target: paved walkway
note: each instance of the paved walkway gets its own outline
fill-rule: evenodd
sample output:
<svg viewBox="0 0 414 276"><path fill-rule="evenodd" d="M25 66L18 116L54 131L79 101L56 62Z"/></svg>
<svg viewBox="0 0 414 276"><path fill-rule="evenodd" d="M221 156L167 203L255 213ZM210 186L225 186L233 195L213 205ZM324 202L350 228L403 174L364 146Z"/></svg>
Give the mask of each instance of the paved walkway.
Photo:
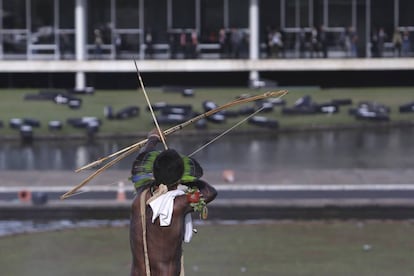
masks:
<svg viewBox="0 0 414 276"><path fill-rule="evenodd" d="M414 185L414 170L355 170L287 170L264 173L240 171L235 171L235 182L227 183L223 180L221 171L217 172L210 171L205 173L206 180L220 189L221 198L214 201L209 208L211 219L237 220L270 219L396 219L410 219L414 217L414 212L412 196ZM102 193L102 190L111 190L111 199L104 198L99 200L75 198L63 201L59 200L49 200L47 204L37 206L33 208L32 204L26 204L18 201L13 193L13 201L7 200L0 202L1 219L56 219L124 219L129 217L130 201L117 201L113 190L120 180L125 181L131 191L133 186L126 182L129 174L127 170L110 170L95 178L87 187ZM24 187L32 190L48 188L48 193L56 193L60 196L63 190L67 191L85 179L91 172L78 173L67 171L0 171L0 189L5 194L11 194ZM244 188L249 188L253 187L257 188L256 192L248 192L248 197ZM250 197L260 192L260 196ZM373 191L366 186L374 187ZM397 190L389 191L397 186ZM234 188L237 192L229 191ZM232 197L225 198L226 194ZM360 186L365 183L365 187Z"/></svg>

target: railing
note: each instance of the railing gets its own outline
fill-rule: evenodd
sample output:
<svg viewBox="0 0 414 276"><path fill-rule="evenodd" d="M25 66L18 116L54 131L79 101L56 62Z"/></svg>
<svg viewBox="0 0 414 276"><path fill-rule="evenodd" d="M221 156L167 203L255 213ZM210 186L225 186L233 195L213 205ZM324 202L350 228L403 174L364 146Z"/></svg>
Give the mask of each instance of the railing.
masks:
<svg viewBox="0 0 414 276"><path fill-rule="evenodd" d="M58 60L60 55L58 46L55 44L29 44L28 47L28 58L29 60L38 59L51 59Z"/></svg>
<svg viewBox="0 0 414 276"><path fill-rule="evenodd" d="M153 44L152 47L152 53L148 53L148 46L145 44L141 44L140 47L140 58L143 59L149 58L160 59L169 59L171 56L171 50L169 45L167 44Z"/></svg>
<svg viewBox="0 0 414 276"><path fill-rule="evenodd" d="M185 57L183 49L179 48L173 53L170 45L165 43L161 43L152 45L152 54L148 53L148 46L144 44L139 45L139 49L135 51L125 51L117 52L115 45L109 44L101 45L100 52L96 52L96 47L93 43L86 46L87 55L87 59L109 59L113 60L118 59L129 59L133 58L142 59L167 59L174 58L181 59ZM57 44L27 44L27 51L21 52L5 52L4 46L0 43L0 60L20 60L24 59L33 60L46 60L50 59L55 60L65 59L62 55L65 54L67 59L74 59L74 53L68 54L62 53ZM197 44L197 54L196 58L203 59L218 59L222 58L220 44L215 43L213 44ZM310 48L303 52L299 51L298 47L283 49L283 53L278 58L290 59L291 58L312 58ZM349 55L344 48L340 45L330 45L328 48L328 58L345 58ZM392 42L385 42L383 50L382 57L398 57ZM264 43L260 43L260 58L275 58L268 56L266 51L267 47ZM412 56L411 49L405 56ZM368 52L366 57L372 57L372 53ZM315 57L321 57L320 51ZM371 43L368 43L368 48L371 49Z"/></svg>
<svg viewBox="0 0 414 276"><path fill-rule="evenodd" d="M100 49L98 53L97 46L93 44L89 44L86 46L87 52L87 58L90 59L115 59L115 46L111 44L104 44L100 46Z"/></svg>
<svg viewBox="0 0 414 276"><path fill-rule="evenodd" d="M197 48L198 53L200 58L220 58L220 54L221 50L220 44L199 44Z"/></svg>
<svg viewBox="0 0 414 276"><path fill-rule="evenodd" d="M148 53L148 46L145 44L141 44L140 49L140 58L143 59L151 58L158 59L168 59L172 57L172 50L169 44L156 44L152 45L152 54ZM220 44L198 44L196 49L198 58L208 59L215 58L220 58ZM176 58L183 58L183 49L177 49L175 55L176 53Z"/></svg>

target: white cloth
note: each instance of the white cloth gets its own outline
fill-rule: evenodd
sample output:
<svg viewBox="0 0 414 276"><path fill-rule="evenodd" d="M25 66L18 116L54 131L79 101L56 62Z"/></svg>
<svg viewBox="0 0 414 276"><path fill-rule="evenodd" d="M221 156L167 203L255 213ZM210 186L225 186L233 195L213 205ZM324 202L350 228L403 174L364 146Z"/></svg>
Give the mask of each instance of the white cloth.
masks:
<svg viewBox="0 0 414 276"><path fill-rule="evenodd" d="M169 191L159 196L155 199L149 203L150 206L153 212L152 222L153 224L159 216L160 226L169 226L171 223L174 205L174 201L175 197L185 194L183 190L175 190ZM191 215L190 213L185 216L185 227L184 242L188 243L191 239L193 234L193 228Z"/></svg>

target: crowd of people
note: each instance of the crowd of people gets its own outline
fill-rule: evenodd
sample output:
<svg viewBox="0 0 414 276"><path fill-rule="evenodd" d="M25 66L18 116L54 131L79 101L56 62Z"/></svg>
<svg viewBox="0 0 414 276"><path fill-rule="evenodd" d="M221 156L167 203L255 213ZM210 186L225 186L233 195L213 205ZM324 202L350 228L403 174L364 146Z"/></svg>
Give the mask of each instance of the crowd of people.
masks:
<svg viewBox="0 0 414 276"><path fill-rule="evenodd" d="M358 38L353 28L351 27L344 32L339 34L339 36L329 31L322 25L318 27L303 28L299 31L287 33L277 28L268 27L265 34L266 56L270 58L282 58L286 57L286 52L298 52L298 58L327 58L330 46L342 49L344 52L346 57L357 57L357 44Z"/></svg>
<svg viewBox="0 0 414 276"><path fill-rule="evenodd" d="M400 29L396 27L391 37L387 34L383 27L380 27L377 31L376 28L372 34L371 41L371 49L372 57L383 57L384 55L386 42L389 41L393 52L393 55L397 57L406 57L410 56L411 48L410 37L409 33L407 29L400 30Z"/></svg>
<svg viewBox="0 0 414 276"><path fill-rule="evenodd" d="M365 48L360 39L357 32L353 26L342 28L344 31L331 30L322 25L318 27L303 28L299 31L287 32L279 28L267 27L265 31L261 36L260 49L260 56L263 58L286 58L290 57L301 58L319 58L338 57L338 56L350 58L365 57L385 57L383 56L407 57L411 55L411 51L410 34L408 30L396 28L392 35L388 35L383 28L374 29L370 42L370 52L364 54ZM203 57L199 47L200 41L204 44L214 44L218 45L217 51L220 58L248 58L249 48L249 34L247 30L234 28L228 29L221 28L218 32L204 37L200 37L196 30L184 30L180 33L170 33L169 38L170 58L174 59L179 58L180 54L184 58L201 58ZM153 58L152 46L148 47L146 58ZM147 45L151 45L155 41L151 40L150 44L146 41Z"/></svg>
<svg viewBox="0 0 414 276"><path fill-rule="evenodd" d="M291 51L297 51L300 58L325 58L329 57L330 48L343 53L343 57L355 58L364 56L377 57L407 57L411 55L410 32L406 29L396 28L391 37L387 34L384 28L374 29L370 42L370 53L362 54L360 49L364 48L354 27L350 26L341 32L328 30L322 25L317 28L316 27L303 29L299 32L289 33L284 32L277 28L267 27L265 37L266 57L271 58L282 58L286 57L286 52Z"/></svg>
<svg viewBox="0 0 414 276"><path fill-rule="evenodd" d="M361 35L361 30L357 31L352 25L345 28L327 28L323 25L311 28L289 29L268 26L260 34L260 44L259 49L261 58L318 58L341 57L353 58L360 57L408 57L412 55L410 31L406 28L400 27L395 28L393 32L382 27L374 27L371 36L367 39ZM134 53L144 53L143 58L147 59L160 58L160 52L164 50L164 58L177 59L191 59L206 58L208 53L216 58L244 59L249 57L249 30L241 28L222 28L216 31L210 31L201 33L195 29L173 30L166 34L161 34L149 29L145 31L142 37L137 33L135 38L131 35L127 37L107 27L103 28L97 27L92 31L94 47L89 57L93 59L101 59L111 49L115 49L115 59L123 59L123 53L129 56ZM69 59L74 56L74 35L62 34L60 38L59 48L62 59ZM107 46L115 44L114 48Z"/></svg>
<svg viewBox="0 0 414 276"><path fill-rule="evenodd" d="M208 44L214 44L218 45L218 53L221 58L248 58L248 46L249 44L247 32L241 29L237 29L235 28L227 30L223 28L216 33L212 32L207 37L203 37L202 41ZM199 46L200 42L200 38L198 32L193 29L191 30L183 30L179 33L173 32L169 34L169 40L170 58L175 59L181 55L184 59L191 58L199 58L201 54ZM148 57L152 58L152 54Z"/></svg>

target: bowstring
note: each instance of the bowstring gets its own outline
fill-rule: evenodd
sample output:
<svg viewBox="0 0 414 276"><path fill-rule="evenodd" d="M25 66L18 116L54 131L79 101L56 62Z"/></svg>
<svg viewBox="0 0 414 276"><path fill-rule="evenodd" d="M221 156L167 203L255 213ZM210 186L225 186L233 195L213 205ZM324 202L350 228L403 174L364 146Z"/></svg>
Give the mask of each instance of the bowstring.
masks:
<svg viewBox="0 0 414 276"><path fill-rule="evenodd" d="M262 107L257 110L253 113L246 117L242 120L238 122L234 125L225 131L208 142L200 147L190 154L189 153L188 157L191 157L208 146L216 141L222 137L227 134L234 129L262 111L263 110L265 106L263 104Z"/></svg>
<svg viewBox="0 0 414 276"><path fill-rule="evenodd" d="M266 106L262 105L259 109L242 120L237 123L233 126L214 138L210 141L200 147L193 152L189 155L188 156L190 157L194 155L219 139L237 127L245 122L249 119L261 112L264 108ZM277 97L278 99L285 95L285 94Z"/></svg>
<svg viewBox="0 0 414 276"><path fill-rule="evenodd" d="M231 131L239 126L262 111L265 107L263 104L261 107L254 112L243 119L222 133L203 145L187 156L191 157L219 139L227 134ZM70 195L68 198L74 196L81 194L90 192L90 190L86 190L82 191L79 191ZM120 180L117 181L109 184L105 184L101 186L107 187L112 186L119 183ZM281 96L277 97L280 98ZM123 180L125 179L120 179Z"/></svg>

